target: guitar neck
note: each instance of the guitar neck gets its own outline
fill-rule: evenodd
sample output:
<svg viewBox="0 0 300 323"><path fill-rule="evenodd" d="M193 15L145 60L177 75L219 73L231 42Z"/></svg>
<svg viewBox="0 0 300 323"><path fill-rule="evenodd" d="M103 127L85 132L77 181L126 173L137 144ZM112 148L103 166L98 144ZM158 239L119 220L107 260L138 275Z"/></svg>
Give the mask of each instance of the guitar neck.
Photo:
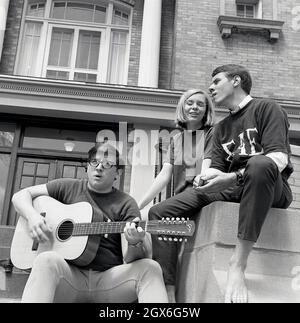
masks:
<svg viewBox="0 0 300 323"><path fill-rule="evenodd" d="M79 223L75 224L72 236L80 236L93 235L106 234L119 233L123 233L126 225L126 224L125 220L124 222L101 222L83 223ZM147 221L141 221L140 220L139 225L143 230L147 231Z"/></svg>

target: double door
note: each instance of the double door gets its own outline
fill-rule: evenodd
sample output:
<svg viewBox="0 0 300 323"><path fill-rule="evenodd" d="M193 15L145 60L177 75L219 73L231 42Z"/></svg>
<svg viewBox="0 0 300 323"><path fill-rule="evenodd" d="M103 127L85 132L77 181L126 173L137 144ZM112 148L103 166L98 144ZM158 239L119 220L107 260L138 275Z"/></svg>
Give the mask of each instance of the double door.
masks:
<svg viewBox="0 0 300 323"><path fill-rule="evenodd" d="M17 170L14 182L14 193L24 188L29 186L47 183L49 181L58 178L78 178L76 179L86 178L86 163L84 162L61 160L47 159L35 158L19 157L17 164ZM9 214L8 225L15 225L17 220L17 215L12 204L11 203Z"/></svg>

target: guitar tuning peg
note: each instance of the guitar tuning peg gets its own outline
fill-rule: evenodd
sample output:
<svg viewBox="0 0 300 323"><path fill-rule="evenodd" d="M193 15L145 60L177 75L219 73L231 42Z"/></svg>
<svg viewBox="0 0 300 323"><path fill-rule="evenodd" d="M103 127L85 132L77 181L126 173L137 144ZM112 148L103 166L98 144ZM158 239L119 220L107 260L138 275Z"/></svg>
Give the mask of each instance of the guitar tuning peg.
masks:
<svg viewBox="0 0 300 323"><path fill-rule="evenodd" d="M169 240L165 237L162 239L165 241Z"/></svg>
<svg viewBox="0 0 300 323"><path fill-rule="evenodd" d="M164 221L166 219L164 217L160 220Z"/></svg>
<svg viewBox="0 0 300 323"><path fill-rule="evenodd" d="M174 217L170 220L174 221L176 219Z"/></svg>
<svg viewBox="0 0 300 323"><path fill-rule="evenodd" d="M158 237L158 240L161 241L164 239L162 237Z"/></svg>
<svg viewBox="0 0 300 323"><path fill-rule="evenodd" d="M183 221L185 221L185 218L183 217L180 219Z"/></svg>
<svg viewBox="0 0 300 323"><path fill-rule="evenodd" d="M170 218L168 217L165 219L168 221L170 221Z"/></svg>
<svg viewBox="0 0 300 323"><path fill-rule="evenodd" d="M174 238L173 240L174 242L178 242L178 238Z"/></svg>
<svg viewBox="0 0 300 323"><path fill-rule="evenodd" d="M170 236L168 240L172 242L173 241L173 237L172 239Z"/></svg>
<svg viewBox="0 0 300 323"><path fill-rule="evenodd" d="M189 221L190 220L188 216L187 221Z"/></svg>
<svg viewBox="0 0 300 323"><path fill-rule="evenodd" d="M180 221L180 218L178 217L177 216L176 221Z"/></svg>
<svg viewBox="0 0 300 323"><path fill-rule="evenodd" d="M184 240L181 238L180 237L179 242L182 242Z"/></svg>
<svg viewBox="0 0 300 323"><path fill-rule="evenodd" d="M187 238L186 239L185 237L184 242L187 242Z"/></svg>

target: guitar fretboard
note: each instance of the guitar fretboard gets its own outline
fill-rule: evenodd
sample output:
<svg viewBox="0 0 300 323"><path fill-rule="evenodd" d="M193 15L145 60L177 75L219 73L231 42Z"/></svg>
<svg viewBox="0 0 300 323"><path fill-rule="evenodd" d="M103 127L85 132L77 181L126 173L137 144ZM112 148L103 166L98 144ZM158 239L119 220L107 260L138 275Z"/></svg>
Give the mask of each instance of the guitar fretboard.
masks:
<svg viewBox="0 0 300 323"><path fill-rule="evenodd" d="M79 223L75 224L72 235L75 236L95 235L99 234L124 233L124 229L126 225L126 222L94 222L92 223ZM147 225L147 221L139 221L139 226L143 228L142 229L146 231Z"/></svg>

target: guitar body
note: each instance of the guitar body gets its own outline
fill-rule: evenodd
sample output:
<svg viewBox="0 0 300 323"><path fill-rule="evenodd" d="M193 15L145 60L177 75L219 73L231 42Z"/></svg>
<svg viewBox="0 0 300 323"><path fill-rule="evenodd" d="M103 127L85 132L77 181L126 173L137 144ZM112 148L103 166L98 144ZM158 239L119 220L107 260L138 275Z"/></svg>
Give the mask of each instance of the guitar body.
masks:
<svg viewBox="0 0 300 323"><path fill-rule="evenodd" d="M38 243L30 237L27 221L20 215L15 231L11 247L11 260L15 267L23 270L32 268L35 259L40 253L48 251L54 251L61 255L64 259L69 261L78 266L85 266L91 263L96 255L99 245L101 235L124 232L126 222L102 222L98 217L97 212L93 212L92 206L87 202L82 202L66 205L48 196L40 196L33 200L33 207L46 219L52 230L48 242ZM140 221L139 226L143 228L147 233L170 237L163 240L172 240L171 236L175 236L174 241L182 241L182 237L186 236L190 236L194 233L195 225L193 221L186 221L183 219L164 219L157 221Z"/></svg>
<svg viewBox="0 0 300 323"><path fill-rule="evenodd" d="M34 242L29 233L27 221L20 215L12 242L11 251L11 259L14 266L20 269L28 269L32 267L34 260L38 254L47 251L54 251L60 254L64 259L72 261L75 265L83 266L88 264L93 260L98 248L100 240L100 236L95 235L85 236L80 236L60 237L59 228L63 221L69 224L74 223L91 223L93 219L93 211L91 205L87 202L81 202L69 205L63 204L54 199L47 196L40 196L33 201L34 208L40 213L45 213L45 217L52 228L52 234L48 242L39 243L36 250L32 250Z"/></svg>

